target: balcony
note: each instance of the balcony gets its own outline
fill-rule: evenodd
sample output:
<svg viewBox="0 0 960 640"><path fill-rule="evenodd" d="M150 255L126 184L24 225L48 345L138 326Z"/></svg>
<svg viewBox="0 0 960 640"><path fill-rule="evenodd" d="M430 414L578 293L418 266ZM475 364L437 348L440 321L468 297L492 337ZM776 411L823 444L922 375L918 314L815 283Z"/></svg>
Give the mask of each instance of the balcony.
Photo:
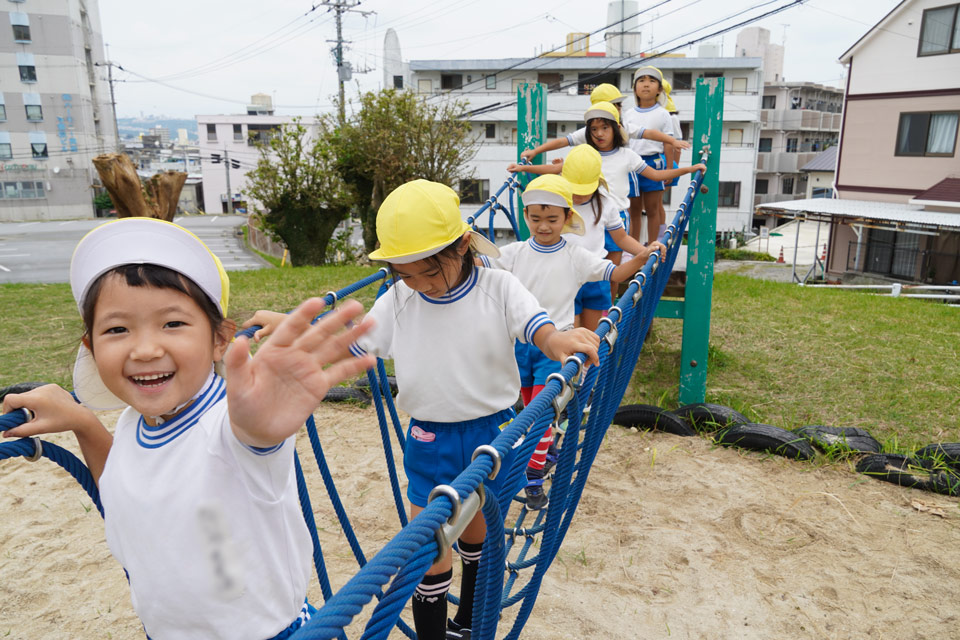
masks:
<svg viewBox="0 0 960 640"><path fill-rule="evenodd" d="M761 109L761 121L765 129L791 130L802 131L840 131L841 114L800 109L793 110L771 109Z"/></svg>
<svg viewBox="0 0 960 640"><path fill-rule="evenodd" d="M812 160L819 152L762 152L757 154L757 172L762 173L794 173L799 172L800 168Z"/></svg>

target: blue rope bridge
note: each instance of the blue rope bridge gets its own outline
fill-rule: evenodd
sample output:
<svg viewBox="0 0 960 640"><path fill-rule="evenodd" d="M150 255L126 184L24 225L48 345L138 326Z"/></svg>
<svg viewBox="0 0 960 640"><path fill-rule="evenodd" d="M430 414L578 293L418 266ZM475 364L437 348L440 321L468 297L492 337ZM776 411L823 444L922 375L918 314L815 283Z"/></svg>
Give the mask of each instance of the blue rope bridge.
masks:
<svg viewBox="0 0 960 640"><path fill-rule="evenodd" d="M448 486L435 487L426 508L408 523L393 453L390 425L402 452L405 433L396 409L382 359L367 374L377 415L400 530L374 557L366 558L335 486L312 415L306 423L308 438L327 493L360 570L335 594L331 588L299 457L295 461L301 507L313 541L314 561L325 604L293 637L299 640L346 638L344 630L370 601L378 600L360 638L386 639L395 626L412 639L415 632L399 617L428 568L446 548L450 547L479 510L488 526L475 589L472 637L476 640L494 640L503 609L518 606L507 640L518 638L534 606L544 574L554 560L573 519L597 452L629 383L645 337L674 264L703 175L694 172L685 196L663 238L667 254L662 264L656 254L635 277L598 327L600 366L584 370L584 354L568 357L559 374L552 374L542 392L489 444L477 448L471 464ZM548 424L563 429L563 413L566 426L545 510L528 511L518 492L525 482L525 466ZM103 516L97 488L88 469L71 452L36 437L0 443L0 460L20 456L33 461L45 456L67 470L84 488ZM502 212L519 236L513 196L521 187L515 174L467 222L480 233L476 220L485 212L489 215L487 237L493 238L494 215ZM379 296L388 290L387 269L382 270L324 297L330 310L343 298L379 281ZM0 432L30 420L24 409L0 416ZM506 473L499 496L486 490L483 480ZM501 462L515 446L518 450L511 468L501 468ZM512 502L520 503L519 513L507 523ZM508 206L498 202L504 191L508 191ZM257 326L241 332L251 336Z"/></svg>

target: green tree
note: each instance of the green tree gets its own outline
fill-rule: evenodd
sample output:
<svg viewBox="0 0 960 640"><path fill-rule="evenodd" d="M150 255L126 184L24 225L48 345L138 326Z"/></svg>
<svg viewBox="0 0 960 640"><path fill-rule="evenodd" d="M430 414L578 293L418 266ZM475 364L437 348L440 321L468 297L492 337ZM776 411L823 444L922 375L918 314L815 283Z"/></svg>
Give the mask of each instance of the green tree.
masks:
<svg viewBox="0 0 960 640"><path fill-rule="evenodd" d="M352 192L336 170L336 160L333 147L329 143L331 133L327 128L329 122L320 118L315 129L309 130L297 118L293 123L280 127L266 144L259 144L260 157L255 168L246 174L248 179L246 193L259 203L252 210L261 218L263 229L283 242L290 251L292 263L299 265L318 265L325 261L328 245L337 225L348 216L355 201Z"/></svg>
<svg viewBox="0 0 960 640"><path fill-rule="evenodd" d="M105 191L104 191L95 195L93 200L94 206L97 210L108 210L113 209L113 203L109 194Z"/></svg>
<svg viewBox="0 0 960 640"><path fill-rule="evenodd" d="M353 187L357 195L359 213L363 226L365 247L369 252L376 247L375 219L377 211L384 198L396 187L410 180L422 178L455 186L459 179L470 177L467 164L476 153L479 143L471 132L471 123L461 117L467 106L461 101L430 102L412 92L389 89L361 94L358 108L343 126L335 130L331 142L337 151L338 168L344 180Z"/></svg>

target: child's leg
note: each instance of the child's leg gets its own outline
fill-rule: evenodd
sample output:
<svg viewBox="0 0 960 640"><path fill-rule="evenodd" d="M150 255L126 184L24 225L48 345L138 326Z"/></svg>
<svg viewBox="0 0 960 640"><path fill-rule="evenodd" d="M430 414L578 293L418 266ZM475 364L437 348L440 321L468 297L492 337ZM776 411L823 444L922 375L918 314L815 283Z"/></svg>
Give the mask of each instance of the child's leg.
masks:
<svg viewBox="0 0 960 640"><path fill-rule="evenodd" d="M472 629L472 620L475 586L483 544L486 532L485 522L482 513L478 511L458 540L458 547L462 563L462 573L460 593L460 604L456 615L453 621L458 629Z"/></svg>
<svg viewBox="0 0 960 640"><path fill-rule="evenodd" d="M588 329L592 331L598 327L603 311L598 309L583 309L580 316L580 326Z"/></svg>
<svg viewBox="0 0 960 640"><path fill-rule="evenodd" d="M661 223L661 217L665 218L662 202L663 190L645 192L643 197L644 203L644 207L647 213L647 233L648 243L658 239L659 230Z"/></svg>
<svg viewBox="0 0 960 640"><path fill-rule="evenodd" d="M606 253L606 258L618 266L622 258L622 251L614 251ZM616 300L619 284L611 281L610 285L611 297L612 300Z"/></svg>
<svg viewBox="0 0 960 640"><path fill-rule="evenodd" d="M645 207L645 196L643 197L631 197L629 210L630 222L628 232L635 240L640 241L640 233L642 222L642 217Z"/></svg>
<svg viewBox="0 0 960 640"><path fill-rule="evenodd" d="M421 582L417 587L413 597L411 606L418 640L444 640L446 636L447 602L446 598L452 579L452 564L451 553L449 548L441 561L430 567ZM411 503L410 508L411 521L423 508Z"/></svg>

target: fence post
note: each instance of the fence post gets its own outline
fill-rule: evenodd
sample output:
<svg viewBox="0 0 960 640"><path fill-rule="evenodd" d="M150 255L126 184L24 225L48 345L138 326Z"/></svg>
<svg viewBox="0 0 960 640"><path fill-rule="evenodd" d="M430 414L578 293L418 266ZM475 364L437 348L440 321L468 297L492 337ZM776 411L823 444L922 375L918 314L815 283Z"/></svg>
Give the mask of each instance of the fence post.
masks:
<svg viewBox="0 0 960 640"><path fill-rule="evenodd" d="M538 83L523 83L518 86L517 93L517 162L520 162L520 155L523 151L534 148L545 142L547 118L546 85ZM521 241L529 238L529 231L523 213L523 203L518 193L518 203L517 214ZM544 162L544 157L542 153L533 159L532 164L539 164ZM523 180L521 184L527 184Z"/></svg>

